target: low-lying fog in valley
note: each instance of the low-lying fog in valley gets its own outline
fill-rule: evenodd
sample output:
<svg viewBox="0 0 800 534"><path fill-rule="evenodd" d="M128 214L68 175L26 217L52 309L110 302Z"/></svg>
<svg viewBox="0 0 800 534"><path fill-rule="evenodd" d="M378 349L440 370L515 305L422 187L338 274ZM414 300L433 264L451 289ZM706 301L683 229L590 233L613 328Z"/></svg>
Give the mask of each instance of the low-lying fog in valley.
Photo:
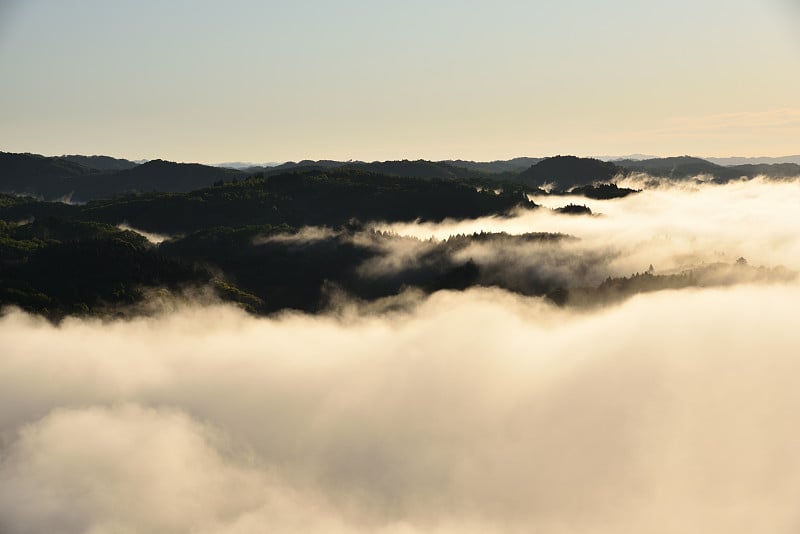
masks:
<svg viewBox="0 0 800 534"><path fill-rule="evenodd" d="M475 243L458 253L462 259L520 270L547 270L586 285L654 268L656 274L671 274L718 262L730 265L724 286L644 293L603 307L558 307L545 298L522 296L490 287L423 295L410 290L380 308L343 298L331 312L317 315L290 313L259 319L231 305L186 300L164 303L158 315L125 320L66 319L58 325L11 309L0 320L0 533L105 533L416 532L675 533L791 533L800 528L800 432L795 421L800 408L800 341L796 335L800 285L792 276L756 282L751 273L760 267L800 272L800 181L755 180L724 185L672 184L611 201L549 195L532 200L553 209L571 203L588 205L594 215L561 215L542 208L507 217L455 222L379 225L374 228L420 239L395 239L380 260L362 266L363 277L398 269L418 259L423 248L454 234L480 232L548 232L575 236L558 243ZM306 229L293 239L312 240L331 235L331 229ZM736 263L741 257L748 265L739 279Z"/></svg>
<svg viewBox="0 0 800 534"><path fill-rule="evenodd" d="M588 260L599 269L582 271L586 283L595 283L608 276L627 276L635 272L643 272L653 265L656 273L667 274L708 263L721 262L731 263L743 256L751 265L783 266L793 270L800 270L800 223L795 214L800 201L800 184L797 180L781 182L754 180L718 185L678 183L658 189L647 189L621 199L597 200L573 196L530 196L531 200L548 208L558 208L570 204L584 205L591 209L593 217L558 214L550 210L527 210L509 218L495 217L438 224L405 224L379 225L379 229L422 239L444 239L453 234L469 234L482 231L521 234L528 232L557 232L580 238L567 244L569 257ZM535 256L538 251L516 247L501 252L509 256L506 260L539 267L543 259ZM642 180L630 179L619 183L622 187L642 188ZM479 248L462 253L477 260L486 256ZM559 259L559 263L566 271L575 267L567 259ZM488 256L495 257L496 251L491 249Z"/></svg>

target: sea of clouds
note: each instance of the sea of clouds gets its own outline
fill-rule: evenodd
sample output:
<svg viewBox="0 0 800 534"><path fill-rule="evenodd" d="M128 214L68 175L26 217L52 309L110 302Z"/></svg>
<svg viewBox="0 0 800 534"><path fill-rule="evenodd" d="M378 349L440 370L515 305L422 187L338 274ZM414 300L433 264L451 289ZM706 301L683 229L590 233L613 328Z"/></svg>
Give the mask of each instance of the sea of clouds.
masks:
<svg viewBox="0 0 800 534"><path fill-rule="evenodd" d="M405 295L414 304L378 314L357 302L317 316L292 313L257 319L230 305L182 302L153 315L128 320L68 319L56 325L11 309L0 320L0 533L9 534L348 532L409 533L521 532L574 533L796 532L800 526L800 455L799 407L800 343L796 335L800 283L787 283L649 293L597 310L576 310L490 288ZM663 271L744 256L752 264L800 269L800 183L756 181L724 185L673 186L612 201L585 201L599 217L568 217L543 210L475 221L391 226L391 231L424 239L471 231L560 232L576 236L576 250L606 254L621 275L644 270L650 262ZM537 201L561 203L569 199L546 197Z"/></svg>

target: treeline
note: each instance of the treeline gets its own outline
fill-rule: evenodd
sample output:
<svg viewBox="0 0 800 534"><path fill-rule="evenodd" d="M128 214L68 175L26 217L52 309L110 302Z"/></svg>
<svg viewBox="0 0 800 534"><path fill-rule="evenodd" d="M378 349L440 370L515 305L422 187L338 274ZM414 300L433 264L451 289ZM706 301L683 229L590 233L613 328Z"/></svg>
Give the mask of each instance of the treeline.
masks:
<svg viewBox="0 0 800 534"><path fill-rule="evenodd" d="M393 177L355 171L339 171L321 173L317 171L217 182L218 185L186 193L149 193L133 194L76 205L43 202L32 199L8 201L0 216L8 220L21 220L46 216L55 216L100 222L115 225L125 222L142 230L164 233L186 233L217 226L279 225L286 224L293 226L316 225L338 226L354 219L365 221L439 221L446 218L463 219L503 213L515 208L531 208L535 205L528 200L523 189L506 188L497 195L492 191L479 190L464 183L441 180L424 180Z"/></svg>
<svg viewBox="0 0 800 534"><path fill-rule="evenodd" d="M730 263L719 262L700 266L673 274L656 274L651 266L648 271L633 274L627 277L609 277L596 287L555 288L546 295L550 300L559 305L582 306L599 306L618 302L637 294L659 291L692 288L720 287L740 283L781 283L793 281L797 278L797 273L782 267L749 266L743 258L739 258L736 262Z"/></svg>

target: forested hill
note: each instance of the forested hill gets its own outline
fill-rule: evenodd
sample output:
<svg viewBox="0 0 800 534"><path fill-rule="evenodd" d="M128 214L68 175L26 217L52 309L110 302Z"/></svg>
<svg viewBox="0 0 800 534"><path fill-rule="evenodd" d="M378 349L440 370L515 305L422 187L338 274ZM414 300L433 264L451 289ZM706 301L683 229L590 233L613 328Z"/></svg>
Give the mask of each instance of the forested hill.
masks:
<svg viewBox="0 0 800 534"><path fill-rule="evenodd" d="M394 295L408 285L431 290L468 287L478 279L475 265L446 257L427 259L427 264L392 277L363 281L356 271L365 260L382 256L381 241L360 241L352 237L368 221L401 221L459 219L506 214L509 210L534 208L523 190L507 189L500 193L449 180L424 180L394 177L356 171L334 170L326 172L313 171L225 182L186 193L139 193L75 205L0 194L0 309L10 304L57 319L66 314L94 314L117 313L123 307L143 302L148 290L165 289L176 292L189 287L211 289L220 298L236 301L256 313L291 308L313 311L323 305L327 284L333 282L366 299ZM159 246L150 243L138 233L117 228L125 222L141 231L173 235ZM323 238L291 238L295 230L309 226L321 228ZM290 236L271 241L273 235Z"/></svg>
<svg viewBox="0 0 800 534"><path fill-rule="evenodd" d="M309 171L218 183L214 186L185 193L140 193L92 201L82 205L70 205L37 201L32 199L6 197L6 206L0 209L0 218L13 221L51 216L70 217L116 225L125 222L145 231L163 233L185 233L216 226L240 226L266 224L298 226L309 225L341 226L352 219L363 221L399 221L459 219L501 214L517 207L533 207L522 189L505 188L502 192L479 190L471 185L455 181L410 179L348 170L332 170L327 172Z"/></svg>
<svg viewBox="0 0 800 534"><path fill-rule="evenodd" d="M103 171L119 171L133 168L139 164L129 160L100 155L87 156L81 155L65 155L60 158L92 169Z"/></svg>
<svg viewBox="0 0 800 534"><path fill-rule="evenodd" d="M386 175L411 178L452 180L485 178L490 174L479 170L453 165L448 162L436 162L425 160L408 160L361 162L339 162L327 160L315 161L307 160L295 163L290 162L274 167L254 167L247 170L268 175L281 174L288 171L323 170L354 170Z"/></svg>
<svg viewBox="0 0 800 534"><path fill-rule="evenodd" d="M423 294L445 289L463 289L475 286L496 286L527 295L545 295L558 303L593 303L662 287L687 287L697 283L698 278L650 277L586 288L582 281L585 274L604 268L604 255L575 256L572 247L559 245L567 236L543 233L459 235L442 242L418 240L375 231L368 221L403 222L502 216L513 210L540 209L527 199L527 186L508 184L499 189L484 189L463 181L404 178L351 170L333 169L218 181L215 185L184 193L154 192L129 194L75 205L0 194L0 311L12 305L56 320L70 314L102 316L143 313L150 296L210 292L214 297L235 302L256 314L295 309L313 312L327 309L337 291L371 304L411 289ZM612 185L583 186L584 195L612 199L627 192ZM788 277L794 274L737 267L736 275L746 274L755 280ZM591 213L587 207L571 205L557 211L581 218ZM525 264L510 260L516 250L527 250ZM149 236L125 229L125 225L160 236Z"/></svg>
<svg viewBox="0 0 800 534"><path fill-rule="evenodd" d="M48 200L65 199L80 202L117 195L131 191L185 192L210 185L219 180L229 180L247 175L239 171L196 164L183 164L156 160L137 165L129 161L97 156L88 157L80 156L48 157L32 154L17 154L0 152L0 192L30 195Z"/></svg>
<svg viewBox="0 0 800 534"><path fill-rule="evenodd" d="M70 192L70 183L77 183L80 179L99 171L62 158L53 158L32 154L19 154L0 152L0 192L34 195L48 199L54 199L62 197Z"/></svg>
<svg viewBox="0 0 800 534"><path fill-rule="evenodd" d="M800 165L793 163L775 163L741 164L725 166L708 161L704 159L689 156L658 158L642 160L618 160L613 163L629 172L645 173L654 177L684 180L704 176L710 177L715 181L721 183L742 178L751 178L762 175L777 179L790 178L800 176Z"/></svg>
<svg viewBox="0 0 800 534"><path fill-rule="evenodd" d="M528 169L532 166L543 160L544 158L519 157L508 160L496 160L488 162L480 162L464 160L447 160L442 162L450 165L488 174L517 174Z"/></svg>
<svg viewBox="0 0 800 534"><path fill-rule="evenodd" d="M520 180L533 186L540 187L550 184L557 190L567 190L576 186L589 185L595 182L608 183L614 180L617 175L624 174L624 170L610 162L606 162L591 158L580 158L573 156L556 156L538 162L519 175Z"/></svg>

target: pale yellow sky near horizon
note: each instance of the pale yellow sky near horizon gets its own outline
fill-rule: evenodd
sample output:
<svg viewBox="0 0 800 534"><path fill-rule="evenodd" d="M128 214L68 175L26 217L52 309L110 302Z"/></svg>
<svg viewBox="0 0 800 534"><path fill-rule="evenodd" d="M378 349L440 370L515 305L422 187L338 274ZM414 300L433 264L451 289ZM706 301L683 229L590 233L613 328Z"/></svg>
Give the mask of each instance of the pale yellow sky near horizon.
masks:
<svg viewBox="0 0 800 534"><path fill-rule="evenodd" d="M631 0L542 2L457 0L395 3L381 0L313 1L141 2L87 0L78 4L45 0L0 0L0 150L54 155L76 153L211 163L230 161L445 159L488 160L560 154L615 155L781 156L800 153L800 38L795 30L800 19L797 3L787 0L713 0L644 4Z"/></svg>

